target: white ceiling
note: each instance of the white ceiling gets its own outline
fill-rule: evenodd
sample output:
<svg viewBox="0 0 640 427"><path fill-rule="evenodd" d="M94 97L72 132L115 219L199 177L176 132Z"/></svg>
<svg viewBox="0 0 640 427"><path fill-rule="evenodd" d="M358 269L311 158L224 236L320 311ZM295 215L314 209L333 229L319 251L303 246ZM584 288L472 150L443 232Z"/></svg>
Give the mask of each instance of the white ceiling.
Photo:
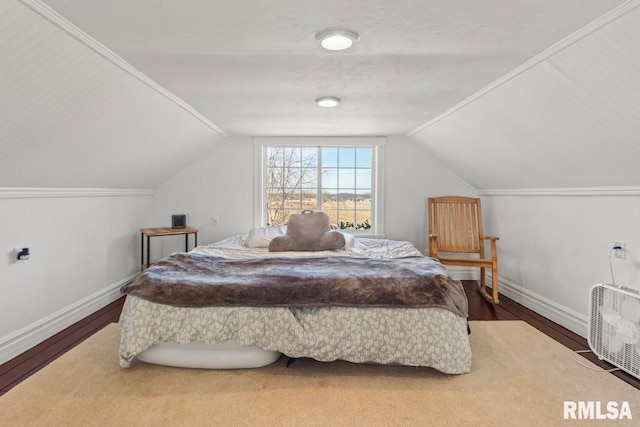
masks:
<svg viewBox="0 0 640 427"><path fill-rule="evenodd" d="M512 189L584 188L603 187L615 188L640 185L640 147L638 143L640 100L640 0L634 0L564 44L491 86L489 90L443 115L412 135L411 139L425 146L430 153L475 188L490 194L509 194Z"/></svg>
<svg viewBox="0 0 640 427"><path fill-rule="evenodd" d="M62 25L39 3L15 0L0 0L0 187L28 187L148 189L157 187L226 137L216 127L152 82L141 80L126 64L106 59L106 54L85 43Z"/></svg>
<svg viewBox="0 0 640 427"><path fill-rule="evenodd" d="M621 0L351 0L285 0L173 1L151 0L44 0L52 9L190 105L229 135L404 135L429 121L539 53L625 1ZM341 53L321 51L313 35L329 27L346 27L360 34L360 43L353 49ZM320 109L313 100L322 95L342 97L343 103L335 109Z"/></svg>

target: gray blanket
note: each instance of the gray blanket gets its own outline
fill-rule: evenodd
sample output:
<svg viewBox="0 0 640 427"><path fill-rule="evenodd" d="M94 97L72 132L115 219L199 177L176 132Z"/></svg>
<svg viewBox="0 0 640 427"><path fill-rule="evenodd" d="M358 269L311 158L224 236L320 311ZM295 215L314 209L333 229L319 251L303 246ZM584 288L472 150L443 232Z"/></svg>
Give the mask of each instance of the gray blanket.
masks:
<svg viewBox="0 0 640 427"><path fill-rule="evenodd" d="M177 253L165 258L148 269L132 282L122 287L121 292L139 297L157 303L181 307L240 306L257 307L314 307L331 306L413 308L438 307L447 309L465 318L468 312L467 301L461 282L447 275L446 271L440 263L428 257L420 257L396 259L378 259L347 257L276 258L231 259L194 253Z"/></svg>

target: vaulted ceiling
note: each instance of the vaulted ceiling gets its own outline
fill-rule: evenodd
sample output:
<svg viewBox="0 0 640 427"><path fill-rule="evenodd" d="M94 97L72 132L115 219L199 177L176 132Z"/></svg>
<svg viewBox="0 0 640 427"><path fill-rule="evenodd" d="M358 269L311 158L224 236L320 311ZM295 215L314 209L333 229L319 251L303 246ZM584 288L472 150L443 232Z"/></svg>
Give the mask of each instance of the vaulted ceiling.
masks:
<svg viewBox="0 0 640 427"><path fill-rule="evenodd" d="M624 1L620 0L324 0L192 0L188 1L130 0L43 0L54 10L158 83L185 101L230 135L403 135L440 114L560 40L568 36ZM314 35L330 27L349 28L360 35L359 45L346 52L326 52L318 46ZM326 95L342 98L342 104L334 109L318 109L313 100Z"/></svg>
<svg viewBox="0 0 640 427"><path fill-rule="evenodd" d="M638 185L633 167L640 159L633 138L640 133L632 113L638 110L639 19L635 11L640 0L400 0L311 1L307 0L162 1L158 0L0 0L0 187L60 187L155 188L228 136L241 135L314 136L349 135L409 135L476 188L576 185ZM315 34L329 27L346 27L360 34L360 44L345 52L326 52L317 45ZM605 24L569 43L522 71L521 65L595 20ZM324 94L340 97L343 102L334 109L320 109L313 101ZM604 181L589 175L601 159L612 172ZM563 176L561 155L579 153L583 146L586 157L576 155ZM601 19L614 12L623 9L614 19ZM615 155L603 142L616 145Z"/></svg>
<svg viewBox="0 0 640 427"><path fill-rule="evenodd" d="M500 194L509 189L535 189L593 187L631 187L640 185L640 146L638 142L640 101L640 1L634 1L608 15L531 61L495 82L487 88L413 132L411 138L420 143L474 188Z"/></svg>

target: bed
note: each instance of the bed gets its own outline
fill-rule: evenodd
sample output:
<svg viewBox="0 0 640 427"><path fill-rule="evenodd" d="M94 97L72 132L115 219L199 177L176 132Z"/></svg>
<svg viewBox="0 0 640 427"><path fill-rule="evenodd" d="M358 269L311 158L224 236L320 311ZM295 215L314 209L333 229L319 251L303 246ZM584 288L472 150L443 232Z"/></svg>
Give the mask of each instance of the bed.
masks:
<svg viewBox="0 0 640 427"><path fill-rule="evenodd" d="M314 252L269 252L267 248L250 244L252 235L231 237L216 243L195 248L188 256L199 261L240 263L244 262L283 263L289 265L322 262L331 264L375 260L385 263L415 262L426 263L445 286L454 288L457 300L455 308L426 304L405 307L397 304L357 305L358 299L336 304L326 303L315 305L307 301L296 307L283 303L266 306L245 306L232 302L227 307L216 301L212 307L208 300L193 308L135 292L126 286L122 289L127 295L120 320L121 339L119 351L120 365L124 368L130 367L136 358L148 362L173 366L203 368L234 368L257 367L271 363L283 354L290 358L308 357L321 361L344 360L357 363L395 364L430 367L448 374L469 373L471 360L466 313L466 298L460 282L447 276L446 269L436 261L424 256L408 242L379 239L354 238L347 235L345 249ZM153 272L155 265L140 276ZM188 254L176 254L181 258Z"/></svg>

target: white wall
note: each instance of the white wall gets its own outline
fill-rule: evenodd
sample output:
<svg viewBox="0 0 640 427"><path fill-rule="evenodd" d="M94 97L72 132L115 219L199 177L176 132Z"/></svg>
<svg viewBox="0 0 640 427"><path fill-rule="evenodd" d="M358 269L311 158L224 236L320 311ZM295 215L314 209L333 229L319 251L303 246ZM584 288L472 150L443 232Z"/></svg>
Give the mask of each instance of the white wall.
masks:
<svg viewBox="0 0 640 427"><path fill-rule="evenodd" d="M254 146L252 138L235 137L227 139L157 189L154 194L153 211L154 222L148 226L169 226L171 214L183 213L187 215L188 224L200 229L199 244L210 243L235 234L247 233L253 226L254 192ZM425 247L426 219L426 197L452 194L465 195L475 195L475 191L429 155L425 149L404 137L387 138L385 153L385 231L388 238L411 241L422 251ZM175 251L184 250L184 237L174 237L152 238L152 261ZM214 214L220 218L220 226L213 226L210 219Z"/></svg>
<svg viewBox="0 0 640 427"><path fill-rule="evenodd" d="M555 195L527 195L526 190L520 195L483 196L483 207L487 230L501 238L498 243L499 253L501 290L510 297L578 333L585 336L587 325L589 290L593 284L612 282L609 264L609 258L614 241L626 243L628 251L626 260L612 258L616 282L640 289L640 198L635 195L623 196L607 195L606 190L599 190L601 194L569 195L560 191Z"/></svg>
<svg viewBox="0 0 640 427"><path fill-rule="evenodd" d="M179 173L155 190L153 200L153 223L148 225L154 227L170 226L171 214L186 214L188 224L199 229L199 244L208 244L236 234L247 233L253 225L254 147L251 137L237 137L227 139L217 145ZM151 238L151 259L156 260L173 252L184 250L184 236L169 236ZM212 218L215 214L219 219L219 226L212 225Z"/></svg>
<svg viewBox="0 0 640 427"><path fill-rule="evenodd" d="M53 190L44 190L46 197L0 198L0 286L2 293L0 300L0 363L6 361L118 298L120 284L140 270L140 241L138 229L148 224L151 216L151 191L146 195L116 196L104 197L99 195L82 197L53 195ZM15 247L30 247L32 257L27 261L16 261Z"/></svg>
<svg viewBox="0 0 640 427"><path fill-rule="evenodd" d="M477 197L477 192L442 164L432 157L424 147L405 137L391 137L387 139L385 174L386 178L385 201L385 229L387 237L396 240L408 240L418 247L422 252L426 254L427 216L427 197L454 195Z"/></svg>

